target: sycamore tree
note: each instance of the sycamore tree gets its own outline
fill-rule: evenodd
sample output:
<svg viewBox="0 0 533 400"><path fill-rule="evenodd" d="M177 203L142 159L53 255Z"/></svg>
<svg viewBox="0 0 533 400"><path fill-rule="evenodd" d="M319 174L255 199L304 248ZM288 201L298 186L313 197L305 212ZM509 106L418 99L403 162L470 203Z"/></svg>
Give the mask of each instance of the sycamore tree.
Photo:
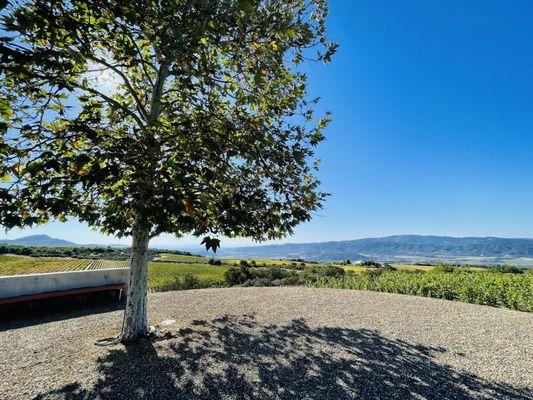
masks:
<svg viewBox="0 0 533 400"><path fill-rule="evenodd" d="M300 63L309 60L328 62L337 47L325 37L326 0L173 0L3 1L0 24L0 222L6 228L29 226L74 217L107 234L132 237L131 265L123 327L118 340L131 341L147 334L147 250L150 239L162 233L203 236L207 248L217 249L219 236L252 238L258 241L283 237L320 207L325 196L314 173L317 167L314 150L321 140L329 115L317 116L312 112L317 99L309 99Z"/></svg>

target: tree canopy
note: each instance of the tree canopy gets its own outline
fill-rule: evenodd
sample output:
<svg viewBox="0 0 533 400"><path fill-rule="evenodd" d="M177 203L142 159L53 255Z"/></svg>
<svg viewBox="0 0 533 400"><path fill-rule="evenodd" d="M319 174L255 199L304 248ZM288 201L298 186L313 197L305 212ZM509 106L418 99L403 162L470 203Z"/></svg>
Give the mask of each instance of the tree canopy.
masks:
<svg viewBox="0 0 533 400"><path fill-rule="evenodd" d="M71 215L107 233L129 236L136 221L149 229L151 237L161 233L205 235L244 236L258 240L278 238L291 232L298 223L308 220L324 199L314 172L317 166L315 148L323 139L323 132L330 115L316 117L312 111L318 99L309 99L301 63L307 60L329 61L337 46L325 37L326 0L123 0L55 1L8 1L0 23L0 224L9 227L29 226L53 219L64 220Z"/></svg>

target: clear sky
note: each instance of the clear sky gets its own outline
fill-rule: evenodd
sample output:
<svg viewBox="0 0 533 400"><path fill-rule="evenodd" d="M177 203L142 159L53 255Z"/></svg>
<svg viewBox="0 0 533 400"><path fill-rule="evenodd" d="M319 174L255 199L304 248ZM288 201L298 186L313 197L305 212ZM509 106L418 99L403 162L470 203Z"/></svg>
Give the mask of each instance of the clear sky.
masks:
<svg viewBox="0 0 533 400"><path fill-rule="evenodd" d="M333 111L333 122L326 132L327 140L320 148L319 154L323 161L320 175L324 190L332 194L322 211L312 221L298 228L296 234L281 242L302 242L350 239L398 234L429 234L463 236L533 237L533 2L526 0L500 1L422 1L330 0L329 36L340 43L339 51L330 65L312 65L308 67L311 94L323 97L320 109ZM119 243L118 239L100 236L84 225L73 222L68 224L52 223L36 229L0 234L0 238L42 233L81 243ZM153 245L190 245L200 242L194 238L174 239L168 235L153 240ZM222 246L249 244L248 239L223 240Z"/></svg>

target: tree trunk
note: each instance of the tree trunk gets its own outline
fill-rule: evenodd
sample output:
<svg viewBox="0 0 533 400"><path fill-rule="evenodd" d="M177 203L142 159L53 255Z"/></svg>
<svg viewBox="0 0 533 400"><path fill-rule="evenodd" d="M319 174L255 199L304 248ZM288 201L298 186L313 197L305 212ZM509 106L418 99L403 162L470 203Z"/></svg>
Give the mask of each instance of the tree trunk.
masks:
<svg viewBox="0 0 533 400"><path fill-rule="evenodd" d="M132 342L148 334L147 315L147 270L148 256L149 230L140 224L136 224L133 231L133 236L131 254L131 263L127 293L127 297L122 330L119 338L121 342Z"/></svg>
<svg viewBox="0 0 533 400"><path fill-rule="evenodd" d="M128 288L127 291L127 300L123 323L122 331L118 339L123 343L134 341L148 334L147 313L147 277L148 245L150 238L150 227L145 224L141 214L137 214L133 229L133 236L131 254L131 263ZM169 65L163 61L158 71L158 76L154 88L154 92L151 101L150 112L147 121L149 125L155 124L161 114L161 98L163 91L165 81L169 74ZM148 171L146 185L149 187L153 178L153 171ZM153 135L149 131L146 135Z"/></svg>

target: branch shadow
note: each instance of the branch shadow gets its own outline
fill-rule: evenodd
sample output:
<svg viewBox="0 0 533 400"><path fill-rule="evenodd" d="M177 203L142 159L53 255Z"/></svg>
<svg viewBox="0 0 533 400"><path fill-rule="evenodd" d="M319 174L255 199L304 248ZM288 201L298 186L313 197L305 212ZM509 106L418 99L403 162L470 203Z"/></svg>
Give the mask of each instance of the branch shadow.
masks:
<svg viewBox="0 0 533 400"><path fill-rule="evenodd" d="M447 351L442 348L422 346L385 338L375 331L325 327L313 328L300 318L285 326L259 324L252 315L238 317L226 316L210 321L195 321L190 327L177 331L173 337L154 342L146 340L134 345L113 349L104 357L98 360L99 380L89 389L75 382L61 389L40 395L38 399L58 398L65 399L194 399L252 399L463 399L480 398L493 400L500 399L532 399L529 389L489 381L438 363L434 355Z"/></svg>
<svg viewBox="0 0 533 400"><path fill-rule="evenodd" d="M0 305L0 332L57 321L60 321L89 315L105 313L124 309L125 305L125 300L118 300L116 293L106 292L104 293L93 293L78 295L65 296L22 303L4 305Z"/></svg>

